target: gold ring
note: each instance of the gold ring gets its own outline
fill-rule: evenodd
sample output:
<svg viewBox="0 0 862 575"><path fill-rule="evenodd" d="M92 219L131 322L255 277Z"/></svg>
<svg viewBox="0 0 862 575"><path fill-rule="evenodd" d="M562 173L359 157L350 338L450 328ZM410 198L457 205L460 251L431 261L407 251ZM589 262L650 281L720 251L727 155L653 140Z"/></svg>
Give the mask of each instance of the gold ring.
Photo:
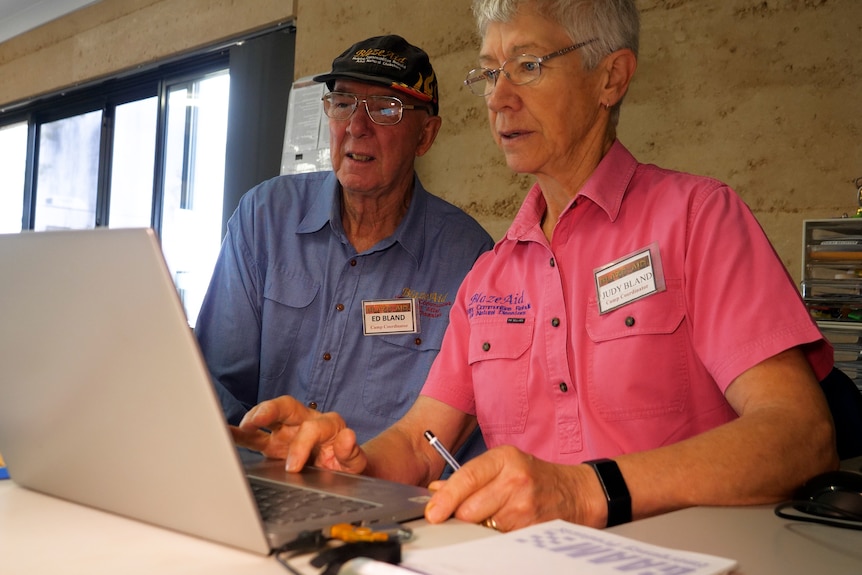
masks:
<svg viewBox="0 0 862 575"><path fill-rule="evenodd" d="M484 520L479 524L483 526L490 528L494 530L499 531L499 529L496 521L493 517L493 516Z"/></svg>

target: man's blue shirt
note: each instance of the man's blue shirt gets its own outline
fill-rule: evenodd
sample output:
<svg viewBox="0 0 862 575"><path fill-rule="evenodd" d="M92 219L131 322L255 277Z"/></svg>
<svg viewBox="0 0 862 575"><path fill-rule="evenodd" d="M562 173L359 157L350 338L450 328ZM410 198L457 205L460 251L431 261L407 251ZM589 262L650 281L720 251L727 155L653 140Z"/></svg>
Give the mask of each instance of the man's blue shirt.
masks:
<svg viewBox="0 0 862 575"><path fill-rule="evenodd" d="M196 326L196 333L229 422L236 425L248 409L263 400L287 394L322 411L338 411L362 443L392 424L412 405L439 350L453 300L461 281L479 255L493 245L490 237L477 222L461 210L428 193L416 177L409 209L393 235L359 254L346 239L341 220L340 187L333 172L274 177L246 193L229 221L226 236ZM419 333L363 336L362 301L401 298L418 298Z"/></svg>

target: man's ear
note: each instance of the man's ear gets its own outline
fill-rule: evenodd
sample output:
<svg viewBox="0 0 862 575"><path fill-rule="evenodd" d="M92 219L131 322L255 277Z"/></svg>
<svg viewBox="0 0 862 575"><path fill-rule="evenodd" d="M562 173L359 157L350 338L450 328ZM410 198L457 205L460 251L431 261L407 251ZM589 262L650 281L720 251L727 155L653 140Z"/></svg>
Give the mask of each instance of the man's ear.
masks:
<svg viewBox="0 0 862 575"><path fill-rule="evenodd" d="M637 58L631 49L620 49L608 55L602 64L606 71L606 83L603 90L602 103L608 107L612 107L620 101L626 93L637 67Z"/></svg>
<svg viewBox="0 0 862 575"><path fill-rule="evenodd" d="M435 140L442 124L442 118L439 116L429 116L424 121L418 144L416 150L416 156L418 157L422 156L428 151Z"/></svg>

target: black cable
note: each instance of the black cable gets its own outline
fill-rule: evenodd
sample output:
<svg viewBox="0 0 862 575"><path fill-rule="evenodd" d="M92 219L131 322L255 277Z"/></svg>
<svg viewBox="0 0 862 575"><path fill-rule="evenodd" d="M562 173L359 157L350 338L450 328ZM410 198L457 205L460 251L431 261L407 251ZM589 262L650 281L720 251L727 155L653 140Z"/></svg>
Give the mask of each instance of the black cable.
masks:
<svg viewBox="0 0 862 575"><path fill-rule="evenodd" d="M285 553L276 553L276 558L279 563L288 570L291 574L296 575L304 575L300 572L295 569L288 563L288 559L297 554L293 553L287 556Z"/></svg>
<svg viewBox="0 0 862 575"><path fill-rule="evenodd" d="M316 530L312 531L303 531L294 539L278 547L271 552L276 558L278 562L294 575L302 575L302 573L293 568L288 561L297 555L318 551L324 547L329 538L323 535L322 530Z"/></svg>

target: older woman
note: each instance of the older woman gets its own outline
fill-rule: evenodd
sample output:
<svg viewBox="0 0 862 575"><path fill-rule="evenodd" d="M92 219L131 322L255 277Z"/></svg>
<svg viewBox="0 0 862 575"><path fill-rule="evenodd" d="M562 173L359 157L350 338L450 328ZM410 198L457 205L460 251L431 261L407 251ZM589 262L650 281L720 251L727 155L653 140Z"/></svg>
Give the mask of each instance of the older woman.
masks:
<svg viewBox="0 0 862 575"><path fill-rule="evenodd" d="M426 485L439 475L444 463L422 437L431 428L442 444L456 448L478 424L491 450L464 465L446 482L430 483L436 491L426 510L427 520L438 523L451 515L508 530L557 517L599 527L690 506L764 503L782 499L805 480L837 465L829 411L817 383L832 367L832 351L810 318L795 287L749 210L732 190L718 181L640 164L616 138L614 125L637 63L638 15L633 0L478 0L473 4L482 38L479 67L468 73L465 85L485 101L494 137L511 169L537 178L505 238L478 260L459 291L442 348L417 402L398 423L360 448L337 414L316 415L285 397L256 407L234 433L239 442L287 459L287 469L296 471L312 454L316 464ZM274 435L257 433L257 427L279 427Z"/></svg>

